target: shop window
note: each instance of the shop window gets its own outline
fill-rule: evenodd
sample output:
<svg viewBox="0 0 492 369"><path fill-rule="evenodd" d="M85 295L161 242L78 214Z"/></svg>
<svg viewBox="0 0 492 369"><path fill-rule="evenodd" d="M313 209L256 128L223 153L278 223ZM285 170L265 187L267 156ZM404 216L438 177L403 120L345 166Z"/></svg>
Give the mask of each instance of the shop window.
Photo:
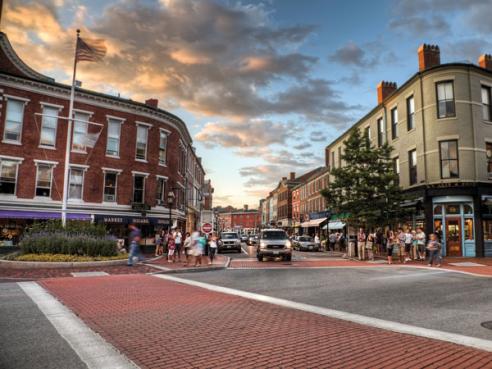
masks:
<svg viewBox="0 0 492 369"><path fill-rule="evenodd" d="M434 222L434 234L435 232L438 236L439 240L442 240L442 220L440 219L435 219Z"/></svg>
<svg viewBox="0 0 492 369"><path fill-rule="evenodd" d="M3 141L11 142L20 143L23 123L24 110L25 102L23 101L8 99L7 102L6 115Z"/></svg>
<svg viewBox="0 0 492 369"><path fill-rule="evenodd" d="M474 240L473 225L473 219L469 218L466 218L464 221L464 228L465 240Z"/></svg>
<svg viewBox="0 0 492 369"><path fill-rule="evenodd" d="M469 205L465 204L463 207L464 214L473 214L473 208Z"/></svg>
<svg viewBox="0 0 492 369"><path fill-rule="evenodd" d="M36 193L36 197L50 197L51 192L52 172L53 166L44 164L39 164L37 167Z"/></svg>
<svg viewBox="0 0 492 369"><path fill-rule="evenodd" d="M73 168L70 169L69 180L69 198L72 199L82 199L83 189L83 181L84 173L83 169Z"/></svg>
<svg viewBox="0 0 492 369"><path fill-rule="evenodd" d="M85 141L88 134L88 127L89 115L84 113L75 112L74 117L73 135L72 150L82 152L86 151Z"/></svg>
<svg viewBox="0 0 492 369"><path fill-rule="evenodd" d="M441 172L441 179L455 178L459 177L458 147L458 144L456 140L451 140L449 141L443 141L439 142L440 148Z"/></svg>
<svg viewBox="0 0 492 369"><path fill-rule="evenodd" d="M489 220L484 220L483 223L484 241L492 241L492 219L487 219Z"/></svg>
<svg viewBox="0 0 492 369"><path fill-rule="evenodd" d="M15 194L18 162L14 161L6 160L2 160L0 163L0 194Z"/></svg>
<svg viewBox="0 0 492 369"><path fill-rule="evenodd" d="M443 209L441 205L438 205L434 207L434 215L442 215Z"/></svg>
<svg viewBox="0 0 492 369"><path fill-rule="evenodd" d="M458 205L452 204L454 205L445 205L446 215L459 215L460 213L460 206Z"/></svg>
<svg viewBox="0 0 492 369"><path fill-rule="evenodd" d="M145 180L145 176L139 175L135 175L134 178L134 189L133 202L136 203L143 203L144 201L144 192Z"/></svg>
<svg viewBox="0 0 492 369"><path fill-rule="evenodd" d="M113 172L106 172L105 174L104 191L104 201L107 202L116 202L117 178L117 173Z"/></svg>
<svg viewBox="0 0 492 369"><path fill-rule="evenodd" d="M59 109L54 107L44 106L43 109L43 113L41 127L40 142L40 146L55 147L56 142L56 138L58 115Z"/></svg>

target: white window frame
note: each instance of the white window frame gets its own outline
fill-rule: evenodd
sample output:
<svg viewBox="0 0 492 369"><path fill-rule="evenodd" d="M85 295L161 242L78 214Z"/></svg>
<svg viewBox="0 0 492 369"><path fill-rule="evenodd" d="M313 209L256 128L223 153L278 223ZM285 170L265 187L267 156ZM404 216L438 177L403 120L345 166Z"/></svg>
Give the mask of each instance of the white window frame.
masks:
<svg viewBox="0 0 492 369"><path fill-rule="evenodd" d="M0 174L1 176L3 161L17 162L16 168L15 181L14 193L12 194L0 193L1 198L2 197L9 197L11 196L16 197L17 195L18 174L19 170L19 165L23 162L24 158L5 156L0 156Z"/></svg>
<svg viewBox="0 0 492 369"><path fill-rule="evenodd" d="M135 145L135 161L143 162L147 163L148 149L148 144L149 132L151 125L143 123L137 123L137 130L135 140L136 138ZM142 129L145 129L146 134L145 151L145 155L144 159L139 158L137 157L138 145L138 130L142 128Z"/></svg>
<svg viewBox="0 0 492 369"><path fill-rule="evenodd" d="M117 194L118 186L118 180L119 174L123 171L119 170L116 170L108 168L102 168L103 170L103 184L102 199L103 203L108 203L112 204L117 203L118 197L118 192ZM108 173L113 174L116 176L115 187L114 201L110 201L106 200L105 188L106 186L106 176Z"/></svg>
<svg viewBox="0 0 492 369"><path fill-rule="evenodd" d="M57 137L58 127L59 113L62 109L63 107L58 105L54 105L46 103L41 103L41 104L43 111L43 115L41 115L41 125L40 130L39 143L38 147L40 148L47 149L56 150ZM45 108L47 108L57 110L56 121L55 127L54 130L54 142L53 146L44 144L41 142L42 134L44 126L44 112Z"/></svg>
<svg viewBox="0 0 492 369"><path fill-rule="evenodd" d="M46 161L35 160L36 174L35 186L34 193L34 197L38 199L51 199L53 194L52 190L53 186L53 171L56 166L58 162L54 162ZM49 196L38 196L37 193L39 174L39 166L45 166L49 167L51 171L50 178Z"/></svg>
<svg viewBox="0 0 492 369"><path fill-rule="evenodd" d="M73 123L72 130L71 151L72 152L80 153L82 154L86 154L87 152L85 145L83 151L82 149L74 148L74 144L75 128L78 122L80 124L82 120L80 119L76 121L76 116L77 114L86 115L87 117L87 122L86 120L85 125L86 129L85 132L86 136L88 134L90 118L91 118L91 114L89 112L78 110L74 110Z"/></svg>
<svg viewBox="0 0 492 369"><path fill-rule="evenodd" d="M76 165L71 165L69 171L69 176L68 180L69 180L68 186L69 184L68 191L68 199L72 201L76 201L83 202L84 196L85 174L85 173L88 168L88 166ZM81 198L71 198L70 195L70 189L72 174L72 170L80 170L82 173L82 181L81 194Z"/></svg>
<svg viewBox="0 0 492 369"><path fill-rule="evenodd" d="M4 128L2 140L2 144L3 143L18 145L22 145L22 137L23 127L25 112L25 107L30 100L23 98L15 96L4 94L4 98L6 99L7 103L6 110L5 108ZM8 109L9 101L14 101L22 104L22 118L20 123L19 140L10 140L5 137L6 133L7 119L8 118L7 113Z"/></svg>
<svg viewBox="0 0 492 369"><path fill-rule="evenodd" d="M121 125L123 124L124 120L120 118L118 118L111 116L107 116L107 132L106 147L105 154L107 157L120 159L121 145ZM111 124L118 124L118 151L117 155L109 154L108 151L110 135L109 136L110 130L110 128L109 130ZM114 137L110 137L113 138L114 140Z"/></svg>
<svg viewBox="0 0 492 369"><path fill-rule="evenodd" d="M160 198L159 200L156 195L157 206L163 206L165 205L165 201L167 197L166 190L166 185L168 181L168 177L167 176L163 176L157 175L156 178L158 182L162 180L164 183L163 191L161 200ZM157 193L157 188L156 191ZM158 186L158 183L157 184Z"/></svg>
<svg viewBox="0 0 492 369"><path fill-rule="evenodd" d="M145 173L133 172L132 181L132 203L141 204L145 204L145 194L146 180L148 176L148 173L147 175L143 174ZM136 176L144 178L143 179L142 198L142 202L135 202L135 177L138 177Z"/></svg>
<svg viewBox="0 0 492 369"><path fill-rule="evenodd" d="M167 165L168 152L168 148L169 136L170 132L166 130L161 128L159 131L159 137L158 158L158 162L159 166L161 166L166 167ZM161 135L163 135L166 137L165 154L165 161L163 162L162 163L160 157L161 149Z"/></svg>

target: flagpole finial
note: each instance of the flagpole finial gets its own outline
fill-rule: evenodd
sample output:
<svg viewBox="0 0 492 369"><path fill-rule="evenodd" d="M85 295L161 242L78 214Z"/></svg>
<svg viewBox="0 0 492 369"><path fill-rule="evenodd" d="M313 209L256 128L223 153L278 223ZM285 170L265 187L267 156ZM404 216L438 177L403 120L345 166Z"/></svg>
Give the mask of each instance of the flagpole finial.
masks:
<svg viewBox="0 0 492 369"><path fill-rule="evenodd" d="M80 29L78 29L76 30L77 36L78 38L80 35Z"/></svg>

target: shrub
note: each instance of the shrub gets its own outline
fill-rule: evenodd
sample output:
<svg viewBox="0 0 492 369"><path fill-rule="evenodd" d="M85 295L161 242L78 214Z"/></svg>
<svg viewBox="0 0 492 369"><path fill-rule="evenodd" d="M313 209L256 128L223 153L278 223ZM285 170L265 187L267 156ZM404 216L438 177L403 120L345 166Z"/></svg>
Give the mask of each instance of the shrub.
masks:
<svg viewBox="0 0 492 369"><path fill-rule="evenodd" d="M50 220L45 222L36 223L29 229L25 233L20 243L20 246L23 254L56 254L88 256L94 257L99 256L113 256L117 255L116 239L107 235L104 225L97 225L79 221L69 221L64 229L59 220Z"/></svg>
<svg viewBox="0 0 492 369"><path fill-rule="evenodd" d="M9 257L9 260L24 261L52 262L79 262L100 261L119 260L126 259L128 255L122 254L114 256L97 256L93 257L89 256L71 255L63 254L23 254Z"/></svg>

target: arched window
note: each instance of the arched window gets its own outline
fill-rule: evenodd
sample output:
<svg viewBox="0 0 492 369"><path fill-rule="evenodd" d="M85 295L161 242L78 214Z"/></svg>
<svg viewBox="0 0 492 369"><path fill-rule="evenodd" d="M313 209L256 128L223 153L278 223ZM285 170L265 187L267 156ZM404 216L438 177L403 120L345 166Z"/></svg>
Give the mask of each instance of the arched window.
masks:
<svg viewBox="0 0 492 369"><path fill-rule="evenodd" d="M442 212L443 210L441 205L438 205L434 207L434 215L442 215Z"/></svg>

